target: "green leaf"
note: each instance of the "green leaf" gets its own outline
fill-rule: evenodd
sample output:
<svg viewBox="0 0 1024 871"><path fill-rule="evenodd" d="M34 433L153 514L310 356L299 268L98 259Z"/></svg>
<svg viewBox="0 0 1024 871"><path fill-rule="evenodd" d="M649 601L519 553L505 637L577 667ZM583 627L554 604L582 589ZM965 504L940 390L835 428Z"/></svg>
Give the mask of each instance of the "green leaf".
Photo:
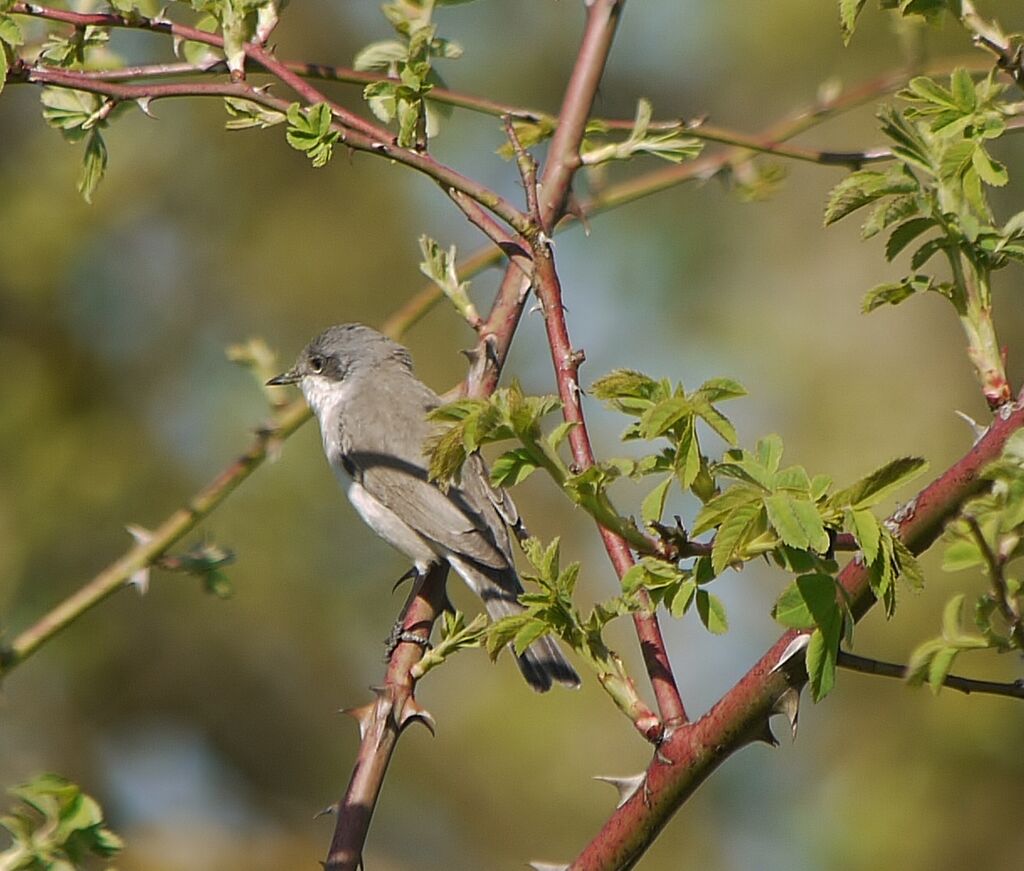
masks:
<svg viewBox="0 0 1024 871"><path fill-rule="evenodd" d="M879 523L872 512L867 509L852 509L850 513L854 534L868 564L873 563L877 557L881 532Z"/></svg>
<svg viewBox="0 0 1024 871"><path fill-rule="evenodd" d="M747 486L741 485L736 485L713 497L703 506L694 521L692 535L696 536L721 524L727 516L742 505L753 504L759 511L762 497L762 493Z"/></svg>
<svg viewBox="0 0 1024 871"><path fill-rule="evenodd" d="M712 545L712 565L715 575L719 574L734 561L737 549L749 538L752 531L758 528L762 510L762 506L756 502L739 506L726 517L719 528Z"/></svg>
<svg viewBox="0 0 1024 871"><path fill-rule="evenodd" d="M957 655L960 651L954 647L942 647L932 657L928 669L928 681L930 689L936 694L940 691Z"/></svg>
<svg viewBox="0 0 1024 871"><path fill-rule="evenodd" d="M19 25L15 19L9 16L0 14L0 41L13 48L24 44L24 37Z"/></svg>
<svg viewBox="0 0 1024 871"><path fill-rule="evenodd" d="M353 61L353 68L360 71L371 70L389 71L394 64L408 59L408 48L406 44L397 40L384 40L367 45L357 53Z"/></svg>
<svg viewBox="0 0 1024 871"><path fill-rule="evenodd" d="M973 165L979 177L988 185L1000 187L1005 186L1009 179L1005 165L992 159L982 147L978 147L973 153L972 158Z"/></svg>
<svg viewBox="0 0 1024 871"><path fill-rule="evenodd" d="M885 254L887 260L891 261L908 245L916 238L929 229L937 225L931 217L922 217L907 221L895 228L892 232L886 245Z"/></svg>
<svg viewBox="0 0 1024 871"><path fill-rule="evenodd" d="M785 544L795 548L806 550L811 549L822 554L828 550L830 542L820 514L816 506L808 500L795 498L785 493L775 493L766 497L764 502L769 522Z"/></svg>
<svg viewBox="0 0 1024 871"><path fill-rule="evenodd" d="M861 12L866 0L839 0L840 25L844 44L848 45L854 33L857 19Z"/></svg>
<svg viewBox="0 0 1024 871"><path fill-rule="evenodd" d="M829 501L833 506L848 506L855 509L867 508L878 503L890 493L907 483L926 469L928 465L925 459L917 457L903 457L891 461L849 487L834 494Z"/></svg>
<svg viewBox="0 0 1024 871"><path fill-rule="evenodd" d="M647 439L657 438L665 434L674 426L685 417L694 413L690 402L685 397L673 396L659 402L642 415L640 422L640 427L643 437Z"/></svg>
<svg viewBox="0 0 1024 871"><path fill-rule="evenodd" d="M756 445L756 451L760 464L772 475L778 470L784 450L783 442L780 436L773 433L759 439Z"/></svg>
<svg viewBox="0 0 1024 871"><path fill-rule="evenodd" d="M695 595L696 608L701 621L708 630L714 634L724 634L728 629L728 622L724 605L718 597L702 588L697 588Z"/></svg>
<svg viewBox="0 0 1024 871"><path fill-rule="evenodd" d="M645 523L659 522L662 516L667 495L669 489L675 477L671 474L651 490L643 500L641 508L642 517Z"/></svg>
<svg viewBox="0 0 1024 871"><path fill-rule="evenodd" d="M83 158L81 173L76 187L86 202L91 204L93 195L106 170L108 157L106 147L98 129L94 128L91 133Z"/></svg>
<svg viewBox="0 0 1024 871"><path fill-rule="evenodd" d="M789 628L800 629L808 629L814 626L829 626L840 617L836 596L836 582L832 576L820 573L809 573L799 577L782 593L773 610L773 616L776 621Z"/></svg>
<svg viewBox="0 0 1024 871"><path fill-rule="evenodd" d="M820 701L834 688L839 638L838 631L826 634L821 628L816 628L812 633L807 647L805 659L814 701Z"/></svg>
<svg viewBox="0 0 1024 871"><path fill-rule="evenodd" d="M538 468L530 452L523 447L505 452L495 460L491 467L491 483L497 487L510 487L521 483Z"/></svg>
<svg viewBox="0 0 1024 871"><path fill-rule="evenodd" d="M914 295L917 290L909 283L904 281L896 283L885 283L875 286L866 293L862 301L861 307L862 313L868 313L886 304L896 305Z"/></svg>
<svg viewBox="0 0 1024 871"><path fill-rule="evenodd" d="M925 585L925 578L919 563L915 556L899 538L893 536L893 548L901 579L909 585L912 589L919 590L923 589Z"/></svg>
<svg viewBox="0 0 1024 871"><path fill-rule="evenodd" d="M548 629L544 622L534 619L527 622L517 633L512 643L514 649L517 655L521 655L533 642L547 633Z"/></svg>
<svg viewBox="0 0 1024 871"><path fill-rule="evenodd" d="M226 130L236 130L247 129L256 127L263 129L283 123L287 120L284 113L268 108L249 100L225 96L224 101L226 110L230 118L225 124Z"/></svg>
<svg viewBox="0 0 1024 871"><path fill-rule="evenodd" d="M883 172L875 170L860 170L852 173L838 183L831 191L825 212L824 222L827 227L853 212L887 195L912 193L917 190L918 184L915 178L900 167Z"/></svg>

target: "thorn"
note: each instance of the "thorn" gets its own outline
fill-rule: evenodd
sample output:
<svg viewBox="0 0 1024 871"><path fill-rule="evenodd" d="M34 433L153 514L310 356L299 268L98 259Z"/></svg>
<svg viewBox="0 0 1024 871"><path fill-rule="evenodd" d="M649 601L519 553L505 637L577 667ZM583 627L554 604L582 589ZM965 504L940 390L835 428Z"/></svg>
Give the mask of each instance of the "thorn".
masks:
<svg viewBox="0 0 1024 871"><path fill-rule="evenodd" d="M403 730L409 725L415 722L420 722L430 731L431 735L436 737L436 722L432 714L425 708L418 703L414 698L410 696L403 707L399 723L399 729Z"/></svg>
<svg viewBox="0 0 1024 871"><path fill-rule="evenodd" d="M796 656L806 648L810 640L810 633L802 633L791 640L779 658L778 662L771 668L771 673L778 671L790 660Z"/></svg>
<svg viewBox="0 0 1024 871"><path fill-rule="evenodd" d="M779 746L779 742L772 730L769 719L766 717L761 723L760 728L755 729L751 741L761 741L773 748Z"/></svg>
<svg viewBox="0 0 1024 871"><path fill-rule="evenodd" d="M338 811L338 803L334 803L322 809L314 815L314 819L318 819L322 817L336 814Z"/></svg>
<svg viewBox="0 0 1024 871"><path fill-rule="evenodd" d="M977 444L977 442L985 433L987 428L980 425L969 415L959 410L954 410L954 413L968 424L972 431L974 436L974 440L973 444Z"/></svg>
<svg viewBox="0 0 1024 871"><path fill-rule="evenodd" d="M127 580L125 585L134 586L140 595L144 595L148 592L150 581L150 564L147 564L133 572ZM140 526L133 524L127 524L125 528L139 546L145 546L153 540L153 533Z"/></svg>
<svg viewBox="0 0 1024 871"><path fill-rule="evenodd" d="M795 686L789 686L776 700L772 709L772 714L784 714L789 722L793 740L795 740L797 732L800 700L800 689Z"/></svg>
<svg viewBox="0 0 1024 871"><path fill-rule="evenodd" d="M594 779L603 782L608 783L615 787L618 793L619 799L615 809L621 808L637 791L646 779L646 773L642 772L635 775L625 777L605 776L595 776Z"/></svg>
<svg viewBox="0 0 1024 871"><path fill-rule="evenodd" d="M365 739L369 726L373 719L376 706L376 702L372 702L356 707L342 709L338 712L356 719L359 726L361 740Z"/></svg>
<svg viewBox="0 0 1024 871"><path fill-rule="evenodd" d="M135 100L141 111L148 117L157 121L157 116L150 110L151 98L149 97L141 97Z"/></svg>

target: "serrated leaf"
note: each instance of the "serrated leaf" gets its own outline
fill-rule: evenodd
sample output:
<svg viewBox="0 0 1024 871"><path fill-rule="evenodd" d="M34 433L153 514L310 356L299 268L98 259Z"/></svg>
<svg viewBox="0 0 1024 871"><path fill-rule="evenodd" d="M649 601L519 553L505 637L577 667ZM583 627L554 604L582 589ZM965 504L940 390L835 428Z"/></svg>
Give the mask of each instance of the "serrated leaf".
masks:
<svg viewBox="0 0 1024 871"><path fill-rule="evenodd" d="M760 462L769 473L773 475L778 470L784 450L783 441L778 434L773 433L759 439L756 445L756 451Z"/></svg>
<svg viewBox="0 0 1024 871"><path fill-rule="evenodd" d="M659 402L645 412L640 419L640 427L643 437L647 439L658 438L666 433L683 418L693 413L692 405L682 396L673 396Z"/></svg>
<svg viewBox="0 0 1024 871"><path fill-rule="evenodd" d="M839 0L839 9L841 30L844 44L849 44L855 30L856 22L862 10L866 0Z"/></svg>
<svg viewBox="0 0 1024 871"><path fill-rule="evenodd" d="M942 647L932 655L928 668L928 684L933 693L939 693L952 667L954 660L960 651L954 647Z"/></svg>
<svg viewBox="0 0 1024 871"><path fill-rule="evenodd" d="M896 283L885 283L875 286L866 293L861 304L862 313L868 313L886 304L897 305L915 294L915 288L909 283L905 281Z"/></svg>
<svg viewBox="0 0 1024 871"><path fill-rule="evenodd" d="M834 494L829 501L834 506L848 506L855 509L867 508L877 504L886 496L911 480L925 470L928 465L927 461L918 457L903 457L891 461L849 487Z"/></svg>
<svg viewBox="0 0 1024 871"><path fill-rule="evenodd" d="M685 490L691 486L696 479L702 467L700 449L693 420L689 419L683 428L673 459L673 466L681 488Z"/></svg>
<svg viewBox="0 0 1024 871"><path fill-rule="evenodd" d="M762 494L754 489L742 485L738 485L729 488L720 494L709 500L702 508L695 519L692 534L696 536L718 525L730 514L741 505L754 504L759 507L761 502Z"/></svg>
<svg viewBox="0 0 1024 871"><path fill-rule="evenodd" d="M695 603L702 623L712 634L724 634L728 629L728 621L724 605L718 597L702 588L697 588L695 595Z"/></svg>
<svg viewBox="0 0 1024 871"><path fill-rule="evenodd" d="M923 217L910 220L898 226L893 230L886 244L885 251L886 260L891 261L912 241L932 227L936 226L936 222L931 217Z"/></svg>
<svg viewBox="0 0 1024 871"><path fill-rule="evenodd" d="M520 484L538 468L529 452L524 447L505 452L495 460L491 467L490 480L495 487L510 487Z"/></svg>
<svg viewBox="0 0 1024 871"><path fill-rule="evenodd" d="M923 589L925 585L924 574L916 557L899 538L894 536L893 541L894 554L897 562L900 578L913 589L918 590Z"/></svg>
<svg viewBox="0 0 1024 871"><path fill-rule="evenodd" d="M990 186L1003 187L1009 182L1008 173L1005 165L992 159L982 147L978 147L973 153L972 160L974 168L981 180Z"/></svg>
<svg viewBox="0 0 1024 871"><path fill-rule="evenodd" d="M107 166L108 156L106 147L98 129L93 129L85 150L80 176L76 187L87 203L91 204L93 195L104 175Z"/></svg>
<svg viewBox="0 0 1024 871"><path fill-rule="evenodd" d="M877 204L872 210L861 229L861 235L863 239L871 238L901 220L917 215L920 210L917 196L912 194L894 196Z"/></svg>
<svg viewBox="0 0 1024 871"><path fill-rule="evenodd" d="M643 500L641 508L642 517L645 523L658 522L662 517L669 488L673 482L675 476L669 476L651 490Z"/></svg>
<svg viewBox="0 0 1024 871"><path fill-rule="evenodd" d="M403 43L397 40L384 40L369 44L360 50L356 55L353 61L353 68L360 71L371 70L378 70L387 71L392 65L408 59L408 47Z"/></svg>
<svg viewBox="0 0 1024 871"><path fill-rule="evenodd" d="M540 620L534 619L528 621L519 631L516 635L512 643L514 649L517 655L521 655L531 644L547 632L547 627L545 623Z"/></svg>
<svg viewBox="0 0 1024 871"><path fill-rule="evenodd" d="M735 552L747 537L761 515L761 504L751 503L738 506L724 519L714 539L711 558L714 574L718 575L733 561Z"/></svg>
<svg viewBox="0 0 1024 871"><path fill-rule="evenodd" d="M806 649L805 660L812 691L812 697L816 703L824 698L834 687L838 645L838 633L834 639L825 635L821 628L816 628L812 633Z"/></svg>
<svg viewBox="0 0 1024 871"><path fill-rule="evenodd" d="M944 552L942 566L943 570L950 572L963 570L986 564L985 558L978 545L973 539L964 538L955 541L948 546Z"/></svg>
<svg viewBox="0 0 1024 871"><path fill-rule="evenodd" d="M677 619L681 618L688 610L693 601L698 588L696 580L692 578L687 578L672 595L667 604L669 610L672 616Z"/></svg>
<svg viewBox="0 0 1024 871"><path fill-rule="evenodd" d="M850 517L852 522L854 534L868 564L873 563L877 557L881 532L879 523L872 512L867 509L855 509L850 511Z"/></svg>
<svg viewBox="0 0 1024 871"><path fill-rule="evenodd" d="M813 626L829 626L839 618L839 609L836 599L836 581L829 575L818 572L801 575L785 590L778 600L773 611L773 616L776 621L785 626L796 629L807 629Z"/></svg>
<svg viewBox="0 0 1024 871"><path fill-rule="evenodd" d="M808 500L795 498L785 493L775 493L766 497L764 502L769 522L785 544L798 549L809 549L822 553L828 550L830 542L819 511L815 505Z"/></svg>

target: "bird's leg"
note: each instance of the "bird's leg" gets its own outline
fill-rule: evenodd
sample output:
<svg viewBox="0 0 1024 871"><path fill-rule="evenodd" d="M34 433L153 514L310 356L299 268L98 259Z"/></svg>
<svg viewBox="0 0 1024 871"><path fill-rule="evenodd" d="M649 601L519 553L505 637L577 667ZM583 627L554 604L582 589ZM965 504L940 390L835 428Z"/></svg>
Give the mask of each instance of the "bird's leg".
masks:
<svg viewBox="0 0 1024 871"><path fill-rule="evenodd" d="M385 640L385 661L389 661L396 648L403 642L419 645L426 650L433 646L428 638L406 629L404 624L409 607L418 594L426 574L419 571L414 565L396 581L393 591L407 579L413 579L413 585L408 599Z"/></svg>

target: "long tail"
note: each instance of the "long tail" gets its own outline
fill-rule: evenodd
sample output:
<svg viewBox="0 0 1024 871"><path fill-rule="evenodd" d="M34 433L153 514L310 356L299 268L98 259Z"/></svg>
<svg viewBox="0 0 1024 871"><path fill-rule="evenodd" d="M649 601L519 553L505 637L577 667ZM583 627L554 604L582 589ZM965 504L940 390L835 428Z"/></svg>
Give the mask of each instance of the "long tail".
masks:
<svg viewBox="0 0 1024 871"><path fill-rule="evenodd" d="M495 620L520 613L524 610L516 598L522 587L514 569L496 570L479 567L451 554L448 559L456 571L482 600L491 619ZM551 636L543 636L531 644L516 660L527 683L538 692L548 691L555 682L574 688L580 686L580 678Z"/></svg>

